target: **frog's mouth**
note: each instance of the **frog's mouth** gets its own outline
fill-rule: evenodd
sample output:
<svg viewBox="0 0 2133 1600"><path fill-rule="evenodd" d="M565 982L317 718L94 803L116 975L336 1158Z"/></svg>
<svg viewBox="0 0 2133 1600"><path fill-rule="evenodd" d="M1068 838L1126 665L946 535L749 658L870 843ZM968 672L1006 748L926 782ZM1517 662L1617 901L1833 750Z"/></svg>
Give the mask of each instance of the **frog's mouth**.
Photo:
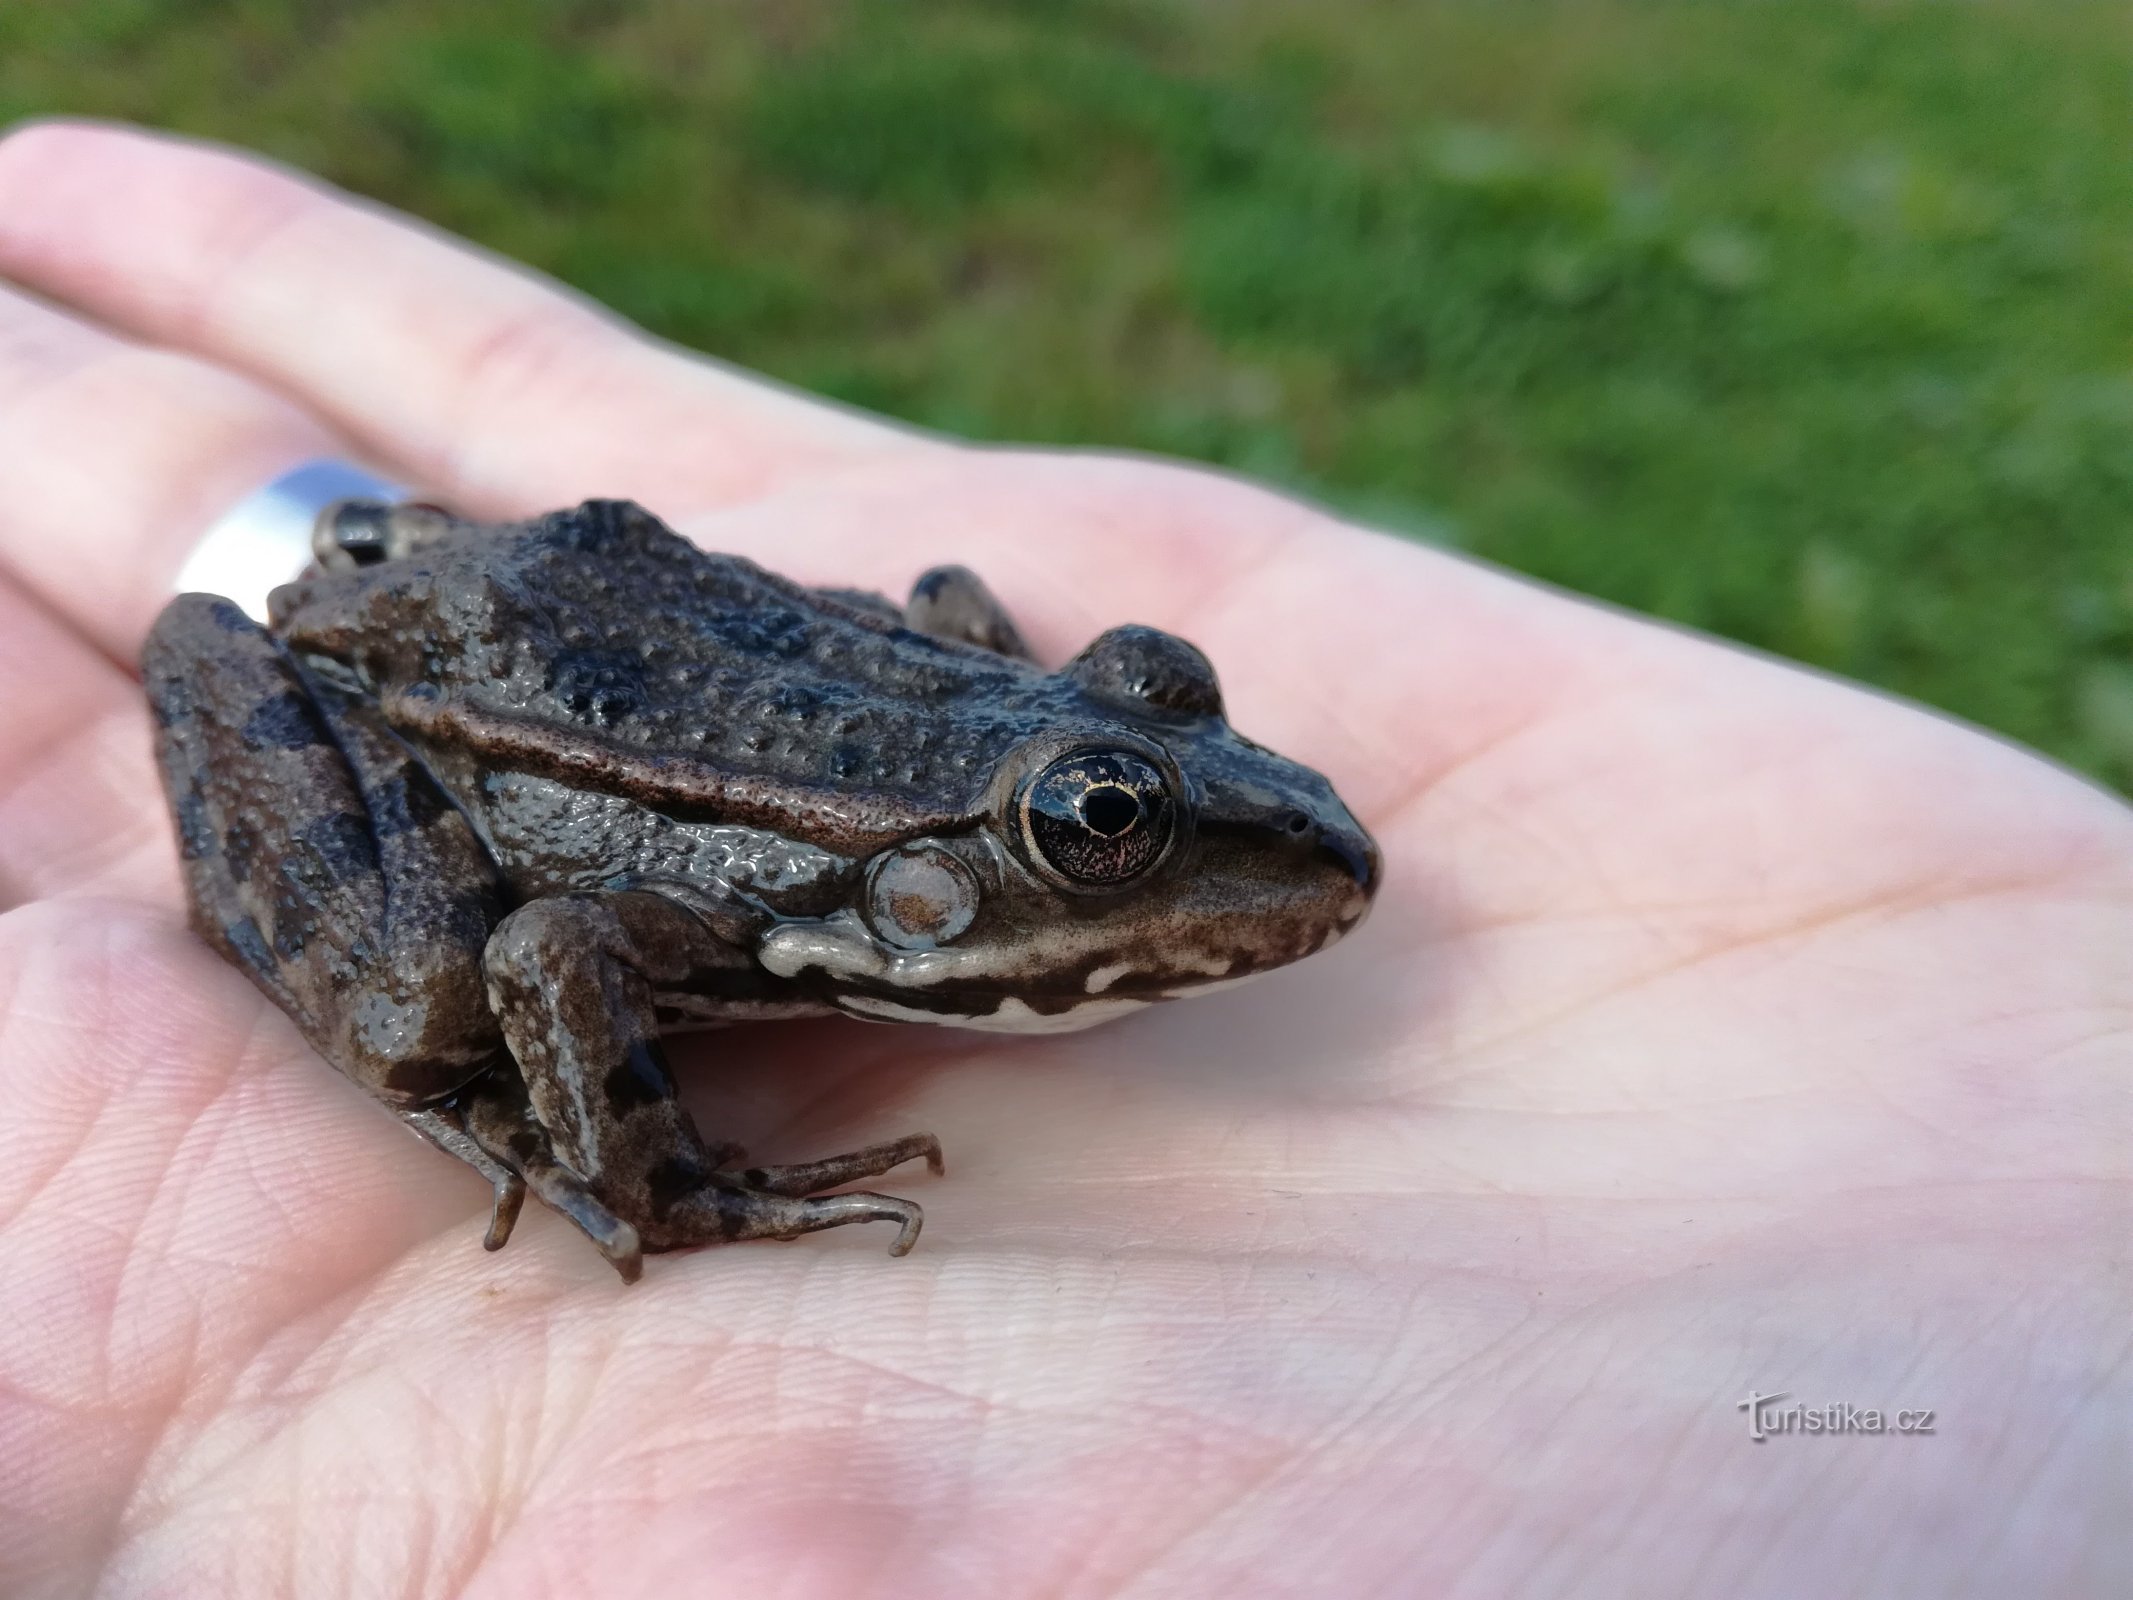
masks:
<svg viewBox="0 0 2133 1600"><path fill-rule="evenodd" d="M856 1018L1018 1033L1063 1033L1098 1025L1161 1001L1219 992L1333 946L1364 918L1370 897L1359 893L1331 920L1309 922L1286 931L1265 928L1224 952L1183 950L1170 941L1149 941L1146 948L1077 959L1066 951L1021 950L1004 968L996 952L950 948L906 952L881 943L856 914L843 910L816 921L788 923L766 935L756 955L765 970L813 989L825 1003ZM1018 981L1018 974L1044 973L1041 981Z"/></svg>
<svg viewBox="0 0 2133 1600"><path fill-rule="evenodd" d="M1094 994L1038 993L1027 997L958 993L888 996L854 992L837 997L834 1003L847 1014L865 1020L927 1023L988 1032L1046 1034L1078 1031L1136 1012L1158 1001L1207 994L1236 986L1262 974L1254 972L1225 978L1167 982L1164 987L1136 994Z"/></svg>

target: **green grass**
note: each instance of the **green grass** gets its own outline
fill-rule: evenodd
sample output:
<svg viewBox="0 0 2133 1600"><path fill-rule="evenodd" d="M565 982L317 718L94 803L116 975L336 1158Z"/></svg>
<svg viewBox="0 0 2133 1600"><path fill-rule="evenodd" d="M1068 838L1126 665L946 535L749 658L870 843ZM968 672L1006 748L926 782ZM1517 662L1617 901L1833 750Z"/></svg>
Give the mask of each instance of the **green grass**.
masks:
<svg viewBox="0 0 2133 1600"><path fill-rule="evenodd" d="M2133 33L2112 3L1605 3L1173 0L1169 3L504 0L11 0L0 12L0 116L61 109L129 116L255 144L557 272L665 334L848 401L980 436L1139 446L1225 463L1566 585L1891 687L2029 741L2122 786L2133 785Z"/></svg>

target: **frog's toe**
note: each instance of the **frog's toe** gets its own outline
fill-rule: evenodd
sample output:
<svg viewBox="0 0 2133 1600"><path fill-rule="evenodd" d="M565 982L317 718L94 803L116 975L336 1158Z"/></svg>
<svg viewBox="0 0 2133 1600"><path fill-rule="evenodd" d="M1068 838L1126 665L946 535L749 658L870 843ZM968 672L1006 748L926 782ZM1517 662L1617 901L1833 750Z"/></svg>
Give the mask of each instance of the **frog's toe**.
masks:
<svg viewBox="0 0 2133 1600"><path fill-rule="evenodd" d="M618 1221L614 1232L606 1238L595 1237L594 1242L614 1267L625 1284L634 1284L642 1275L644 1250L638 1231L628 1223Z"/></svg>
<svg viewBox="0 0 2133 1600"><path fill-rule="evenodd" d="M724 1174L677 1202L648 1239L649 1249L664 1250L684 1249L703 1244L759 1239L793 1240L805 1234L853 1223L890 1220L900 1225L891 1255L907 1254L918 1238L924 1218L920 1207L909 1200L863 1190L824 1196L798 1196L779 1194L748 1186Z"/></svg>
<svg viewBox="0 0 2133 1600"><path fill-rule="evenodd" d="M810 1195L862 1179L877 1176L908 1161L923 1157L934 1176L944 1175L944 1162L938 1138L930 1134L915 1134L817 1161L748 1169L733 1175L748 1188L771 1194L797 1197Z"/></svg>
<svg viewBox="0 0 2133 1600"><path fill-rule="evenodd" d="M766 1235L786 1240L806 1233L857 1222L893 1221L899 1224L899 1232L889 1251L892 1256L906 1256L916 1243L923 1224L923 1210L913 1201L872 1192L858 1191L827 1196L800 1198L766 1197L774 1202L765 1208Z"/></svg>
<svg viewBox="0 0 2133 1600"><path fill-rule="evenodd" d="M524 1181L517 1173L506 1170L494 1180L492 1215L483 1243L484 1249L492 1252L501 1249L508 1243L523 1205L526 1189Z"/></svg>
<svg viewBox="0 0 2133 1600"><path fill-rule="evenodd" d="M579 1180L558 1166L545 1165L528 1170L527 1177L542 1200L581 1230L617 1270L625 1283L634 1283L642 1273L643 1242L637 1229L604 1206Z"/></svg>

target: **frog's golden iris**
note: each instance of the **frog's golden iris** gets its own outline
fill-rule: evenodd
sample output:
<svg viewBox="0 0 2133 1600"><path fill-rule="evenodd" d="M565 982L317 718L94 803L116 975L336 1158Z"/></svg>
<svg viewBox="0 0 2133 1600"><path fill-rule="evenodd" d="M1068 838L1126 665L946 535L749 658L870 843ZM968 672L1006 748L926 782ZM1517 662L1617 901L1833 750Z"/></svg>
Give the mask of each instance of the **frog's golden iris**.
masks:
<svg viewBox="0 0 2133 1600"><path fill-rule="evenodd" d="M1034 865L1073 888L1118 889L1141 878L1161 863L1177 831L1177 804L1163 775L1148 761L1128 751L1078 752L1052 763L1031 784L1023 799L1023 826Z"/></svg>

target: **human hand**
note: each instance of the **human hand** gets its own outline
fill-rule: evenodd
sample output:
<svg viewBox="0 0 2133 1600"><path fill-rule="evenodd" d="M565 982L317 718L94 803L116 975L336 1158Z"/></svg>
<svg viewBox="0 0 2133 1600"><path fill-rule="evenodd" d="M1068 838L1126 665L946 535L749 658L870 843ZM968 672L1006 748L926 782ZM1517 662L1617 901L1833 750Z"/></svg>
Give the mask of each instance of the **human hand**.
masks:
<svg viewBox="0 0 2133 1600"><path fill-rule="evenodd" d="M824 407L656 345L504 265L239 157L114 129L48 125L0 143L0 359L0 1078L11 1157L0 1172L0 1590L12 1595L776 1593L797 1596L2080 1593L2125 1572L2127 1241L2133 1220L2133 812L2036 758L1906 706L1566 598L1204 472L1139 460L958 447ZM188 935L132 659L184 556L215 513L284 467L316 454L359 456L475 515L527 514L596 494L633 496L695 537L806 581L897 589L938 560L975 566L1054 661L1123 619L1182 631L1217 663L1239 728L1328 773L1383 845L1388 878L1373 920L1339 950L1252 986L1083 1035L1029 1040L828 1023L749 1030L690 1075L699 1123L777 1161L927 1126L943 1136L950 1177L905 1185L929 1215L919 1251L893 1263L865 1230L656 1260L632 1290L565 1224L533 1207L502 1255L478 1250L488 1192L329 1072L245 980ZM1937 1415L1932 1436L1749 1438L1749 1391Z"/></svg>

